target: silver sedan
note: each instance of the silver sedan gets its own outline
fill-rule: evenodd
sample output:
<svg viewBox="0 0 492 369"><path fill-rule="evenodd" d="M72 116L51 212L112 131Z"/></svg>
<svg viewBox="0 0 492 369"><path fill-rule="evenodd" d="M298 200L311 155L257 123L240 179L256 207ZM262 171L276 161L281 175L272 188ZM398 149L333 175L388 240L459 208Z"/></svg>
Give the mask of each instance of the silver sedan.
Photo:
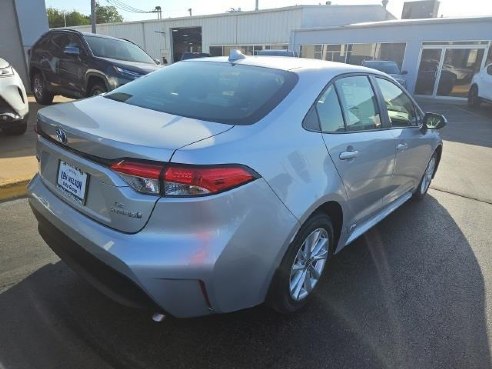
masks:
<svg viewBox="0 0 492 369"><path fill-rule="evenodd" d="M183 61L152 73L104 95L41 109L37 121L39 172L29 185L30 204L38 220L40 234L61 259L106 294L127 305L148 307L155 313L187 317L235 311L266 302L279 312L295 312L309 300L325 277L329 278L331 257L408 200L424 198L441 159L443 145L437 130L447 124L443 116L431 113L424 114L409 94L387 74L362 67L307 59L280 57L246 57L234 50L231 56Z"/></svg>

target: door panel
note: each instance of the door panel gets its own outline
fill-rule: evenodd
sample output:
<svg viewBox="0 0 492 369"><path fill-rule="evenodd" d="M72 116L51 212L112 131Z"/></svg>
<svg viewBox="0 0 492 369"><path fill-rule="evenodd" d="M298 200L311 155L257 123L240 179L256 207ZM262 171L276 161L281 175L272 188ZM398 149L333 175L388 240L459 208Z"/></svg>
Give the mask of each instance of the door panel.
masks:
<svg viewBox="0 0 492 369"><path fill-rule="evenodd" d="M424 171L431 156L434 142L430 137L429 131L423 132L418 127L412 128L392 129L394 134L397 147L396 159L396 163L394 175L397 191L390 195L388 202L395 200L402 195L416 188L419 183Z"/></svg>
<svg viewBox="0 0 492 369"><path fill-rule="evenodd" d="M439 65L441 60L442 54L442 48L436 49L423 49L422 52L421 57L416 84L415 90L415 94L424 95L433 95L434 91L434 87L438 76Z"/></svg>
<svg viewBox="0 0 492 369"><path fill-rule="evenodd" d="M385 129L381 116L375 94L367 75L356 75L338 79L335 83L335 89L331 84L316 104L324 140L330 157L343 181L348 200L349 207L354 215L354 222L359 224L365 221L381 209L383 205L382 199L392 191L395 154L394 138L390 130Z"/></svg>
<svg viewBox="0 0 492 369"><path fill-rule="evenodd" d="M349 205L355 216L355 222L362 223L382 208L383 204L383 198L393 191L393 174L395 163L395 154L394 137L391 130L374 131L340 134L322 134L331 158L344 184Z"/></svg>
<svg viewBox="0 0 492 369"><path fill-rule="evenodd" d="M78 47L80 51L80 55L68 55L62 52L59 64L59 68L61 88L67 93L83 96L85 95L85 74L87 70L87 55L79 39L74 35L70 35L69 41L66 46L71 46Z"/></svg>
<svg viewBox="0 0 492 369"><path fill-rule="evenodd" d="M427 134L422 131L419 127L423 118L422 115L406 92L397 85L391 81L381 77L375 77L374 80L384 102L385 113L391 124L396 154L394 177L394 187L392 192L388 194L384 201L387 205L394 201L417 186L419 182L432 150L432 142L426 139Z"/></svg>

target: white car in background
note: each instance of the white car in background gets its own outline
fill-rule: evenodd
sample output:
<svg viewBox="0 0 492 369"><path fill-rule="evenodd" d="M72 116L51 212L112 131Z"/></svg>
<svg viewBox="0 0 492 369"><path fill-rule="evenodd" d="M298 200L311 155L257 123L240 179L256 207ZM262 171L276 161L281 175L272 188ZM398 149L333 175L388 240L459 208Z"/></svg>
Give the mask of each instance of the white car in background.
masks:
<svg viewBox="0 0 492 369"><path fill-rule="evenodd" d="M468 95L468 102L469 106L473 107L477 107L483 102L488 102L492 103L492 63L489 64L478 73L474 75L470 89Z"/></svg>
<svg viewBox="0 0 492 369"><path fill-rule="evenodd" d="M20 135L26 132L28 114L29 110L27 97L24 85L20 77L13 67L8 62L1 58L0 59L0 128L5 134L14 135Z"/></svg>

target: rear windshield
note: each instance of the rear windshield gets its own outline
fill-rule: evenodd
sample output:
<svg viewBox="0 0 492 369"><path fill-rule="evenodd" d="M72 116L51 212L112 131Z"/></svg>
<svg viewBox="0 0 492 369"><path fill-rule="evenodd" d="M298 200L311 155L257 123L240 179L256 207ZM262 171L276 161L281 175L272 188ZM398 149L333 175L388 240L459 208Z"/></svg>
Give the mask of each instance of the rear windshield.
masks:
<svg viewBox="0 0 492 369"><path fill-rule="evenodd" d="M176 63L122 86L105 95L105 97L125 103L180 116L228 124L253 124L262 118L278 105L292 89L297 81L297 75L291 72L260 67L214 62L187 61Z"/></svg>
<svg viewBox="0 0 492 369"><path fill-rule="evenodd" d="M128 41L108 38L93 36L87 36L86 34L85 38L92 52L95 56L120 60L145 63L150 64L155 64L155 61L141 49L137 46Z"/></svg>

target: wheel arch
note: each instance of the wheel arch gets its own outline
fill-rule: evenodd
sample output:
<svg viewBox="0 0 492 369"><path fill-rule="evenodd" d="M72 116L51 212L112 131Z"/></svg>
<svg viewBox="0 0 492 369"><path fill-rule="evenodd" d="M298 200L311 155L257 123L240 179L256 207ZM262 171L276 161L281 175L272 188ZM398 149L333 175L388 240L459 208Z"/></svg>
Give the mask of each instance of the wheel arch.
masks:
<svg viewBox="0 0 492 369"><path fill-rule="evenodd" d="M329 216L332 222L333 229L334 233L334 243L335 245L334 252L336 252L338 248L342 232L344 222L343 219L344 214L343 209L340 203L334 200L330 200L325 202L320 205L309 215L308 219L315 214L320 213L324 214Z"/></svg>
<svg viewBox="0 0 492 369"><path fill-rule="evenodd" d="M432 178L434 178L434 177L437 172L441 159L443 147L442 144L439 144L436 148L434 152L436 153L436 164Z"/></svg>
<svg viewBox="0 0 492 369"><path fill-rule="evenodd" d="M85 90L86 95L88 95L92 86L98 82L102 82L102 83L106 88L108 92L110 90L109 85L107 79L103 74L92 72L93 73L88 73L86 77Z"/></svg>
<svg viewBox="0 0 492 369"><path fill-rule="evenodd" d="M30 86L32 86L32 84L33 78L36 73L40 73L43 77L44 79L44 74L42 70L39 68L35 66L31 66L29 70L29 78Z"/></svg>

